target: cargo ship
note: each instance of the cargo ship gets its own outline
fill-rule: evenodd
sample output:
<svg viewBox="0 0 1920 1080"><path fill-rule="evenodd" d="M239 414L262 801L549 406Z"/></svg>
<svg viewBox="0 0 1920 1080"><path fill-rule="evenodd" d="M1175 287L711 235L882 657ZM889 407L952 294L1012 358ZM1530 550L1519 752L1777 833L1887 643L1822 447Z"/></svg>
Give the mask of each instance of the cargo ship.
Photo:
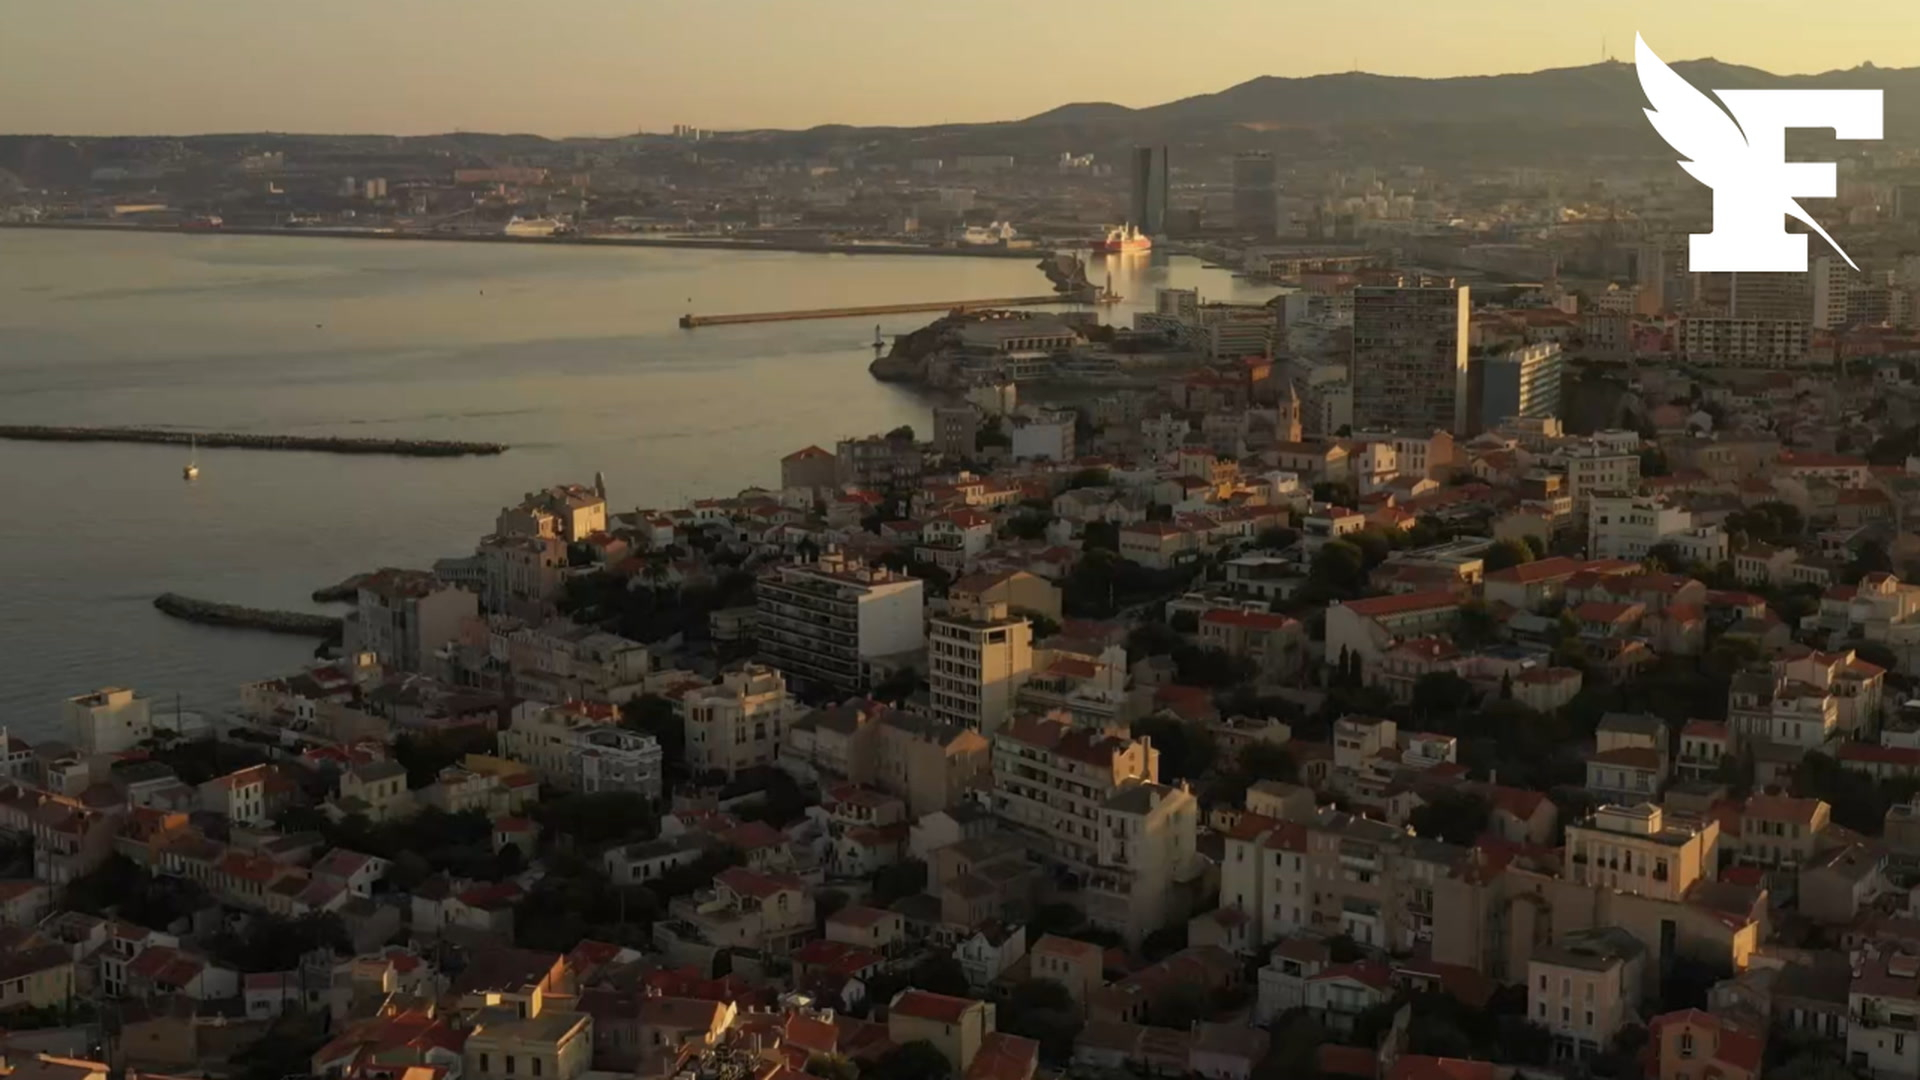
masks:
<svg viewBox="0 0 1920 1080"><path fill-rule="evenodd" d="M1093 240L1091 251L1096 254L1112 254L1149 251L1152 247L1152 239L1129 224L1110 228L1102 239Z"/></svg>

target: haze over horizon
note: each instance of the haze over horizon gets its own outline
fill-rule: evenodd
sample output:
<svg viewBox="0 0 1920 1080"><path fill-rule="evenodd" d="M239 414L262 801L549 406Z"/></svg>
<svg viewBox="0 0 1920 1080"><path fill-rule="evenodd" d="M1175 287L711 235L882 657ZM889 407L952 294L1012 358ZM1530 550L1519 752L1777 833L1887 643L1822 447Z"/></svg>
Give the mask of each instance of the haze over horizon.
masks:
<svg viewBox="0 0 1920 1080"><path fill-rule="evenodd" d="M1334 9L1288 0L1197 0L1181 6L1120 1L1090 18L1080 11L995 0L904 8L884 0L716 0L553 0L530 19L527 6L502 0L341 0L311 10L240 0L185 0L169 5L133 5L121 0L68 0L14 12L0 46L0 133L153 135L253 131L420 134L465 130L566 136L661 131L679 122L713 129L804 128L825 124L913 126L1020 119L1075 101L1109 101L1136 108L1215 91L1264 75L1295 77L1350 71L1421 77L1499 74L1592 64L1608 53L1629 61L1636 30L1669 62L1704 56L1784 74L1850 68L1866 61L1885 67L1920 66L1920 37L1888 34L1911 15L1897 0L1860 0L1822 8L1816 21L1801 2L1717 0L1675 7L1643 0L1557 12L1544 23L1538 6L1515 0L1380 0L1363 24Z"/></svg>

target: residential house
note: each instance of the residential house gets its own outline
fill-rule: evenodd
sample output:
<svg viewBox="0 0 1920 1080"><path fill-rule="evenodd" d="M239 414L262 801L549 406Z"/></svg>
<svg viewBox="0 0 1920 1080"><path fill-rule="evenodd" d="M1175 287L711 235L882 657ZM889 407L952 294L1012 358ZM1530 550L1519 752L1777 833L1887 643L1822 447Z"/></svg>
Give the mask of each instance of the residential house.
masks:
<svg viewBox="0 0 1920 1080"><path fill-rule="evenodd" d="M953 955L966 974L970 988L977 993L985 993L1020 960L1028 954L1025 926L1006 924L997 920L988 920L978 926L954 948Z"/></svg>
<svg viewBox="0 0 1920 1080"><path fill-rule="evenodd" d="M956 1074L966 1074L989 1035L995 1031L994 1005L987 1002L938 994L916 989L900 991L889 1004L887 1015L888 1037L896 1046L918 1041L928 1041L945 1056Z"/></svg>
<svg viewBox="0 0 1920 1080"><path fill-rule="evenodd" d="M1350 1031L1361 1013L1392 1000L1394 994L1390 969L1378 961L1364 960L1350 963L1327 965L1306 979L1306 1007L1331 1033L1344 1034Z"/></svg>
<svg viewBox="0 0 1920 1080"><path fill-rule="evenodd" d="M1587 1061L1610 1046L1615 1036L1629 1023L1637 1019L1646 949L1636 938L1619 928L1608 927L1570 933L1554 944L1536 948L1527 968L1528 1018L1548 1030L1554 1041L1554 1058L1559 1061Z"/></svg>
<svg viewBox="0 0 1920 1080"><path fill-rule="evenodd" d="M1093 992L1104 984L1104 951L1099 946L1080 940L1048 934L1039 938L1028 952L1030 977L1055 981L1064 986L1075 1003L1084 1009Z"/></svg>
<svg viewBox="0 0 1920 1080"><path fill-rule="evenodd" d="M1693 1008L1658 1015L1649 1022L1653 1062L1648 1074L1652 1080L1759 1080L1766 1045L1765 1030L1750 1030L1730 1018Z"/></svg>
<svg viewBox="0 0 1920 1080"><path fill-rule="evenodd" d="M1856 1074L1882 1080L1920 1075L1920 957L1893 948L1867 948L1859 958L1848 991L1847 1064Z"/></svg>

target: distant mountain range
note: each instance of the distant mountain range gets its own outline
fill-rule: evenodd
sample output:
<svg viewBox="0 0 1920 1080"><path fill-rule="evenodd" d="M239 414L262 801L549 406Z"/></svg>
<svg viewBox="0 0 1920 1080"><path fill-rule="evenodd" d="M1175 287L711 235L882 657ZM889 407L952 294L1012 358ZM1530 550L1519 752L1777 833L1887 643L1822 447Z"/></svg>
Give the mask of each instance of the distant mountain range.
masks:
<svg viewBox="0 0 1920 1080"><path fill-rule="evenodd" d="M1132 125L1232 124L1288 127L1341 124L1495 122L1518 121L1551 124L1644 126L1639 109L1645 104L1633 65L1618 60L1584 66L1515 74L1427 79L1358 73L1329 74L1298 78L1263 76L1217 92L1138 109L1107 103L1069 104L1017 122L1022 125ZM1920 117L1920 68L1885 69L1868 66L1813 75L1780 76L1754 68L1705 59L1675 63L1671 66L1701 90L1777 87L1814 88L1882 88L1888 92L1890 113L1900 101L1908 122Z"/></svg>
<svg viewBox="0 0 1920 1080"><path fill-rule="evenodd" d="M1527 73L1428 79L1359 73L1257 78L1223 90L1138 109L1106 102L1072 103L1015 121L906 128L859 128L835 125L794 132L757 132L755 137L776 143L895 145L926 157L938 153L1073 149L1106 151L1137 142L1223 149L1267 146L1296 157L1375 155L1413 159L1541 160L1571 157L1671 156L1641 113L1646 103L1632 63L1610 61ZM1866 66L1811 75L1778 75L1758 69L1703 59L1673 63L1672 68L1701 90L1761 88L1879 88L1886 92L1886 138L1896 140L1920 137L1920 68L1891 69Z"/></svg>
<svg viewBox="0 0 1920 1080"><path fill-rule="evenodd" d="M1165 143L1179 147L1183 155L1215 155L1240 148L1270 148L1293 160L1562 165L1581 160L1672 157L1641 114L1645 102L1631 63L1610 62L1516 74L1428 79L1352 72L1296 78L1264 76L1215 92L1138 109L1101 101L1067 104L1027 118L1000 122L902 127L825 125L809 129L726 132L714 152L742 160L854 150L866 158L904 159L970 153L1049 155L1065 150L1115 156L1130 144ZM1703 58L1670 65L1699 90L1781 87L1884 89L1886 139L1912 143L1920 134L1920 68L1890 69L1870 65L1812 75L1785 75ZM512 155L538 155L544 147L612 142L600 139L547 140L534 135L464 133L404 138L263 134L186 137L187 144L216 153L240 144L255 149L281 145L306 157L323 148L442 154L477 162ZM44 138L0 136L0 168L20 168L31 151L46 149ZM83 160L112 156L111 140L73 139L66 148ZM1826 136L1811 133L1792 137L1794 147Z"/></svg>

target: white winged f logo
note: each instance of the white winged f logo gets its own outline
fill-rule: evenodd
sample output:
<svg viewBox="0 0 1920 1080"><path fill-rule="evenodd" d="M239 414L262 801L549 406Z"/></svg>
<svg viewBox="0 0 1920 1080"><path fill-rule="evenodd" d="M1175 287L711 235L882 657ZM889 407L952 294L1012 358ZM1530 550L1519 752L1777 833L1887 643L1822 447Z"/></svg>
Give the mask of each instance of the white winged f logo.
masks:
<svg viewBox="0 0 1920 1080"><path fill-rule="evenodd" d="M1806 224L1854 267L1858 266L1796 201L1797 197L1832 198L1836 191L1835 165L1828 162L1786 162L1785 131L1790 128L1830 128L1842 139L1880 139L1882 135L1882 91L1847 89L1789 90L1714 90L1725 110L1672 70L1636 35L1635 63L1639 82L1650 106L1645 112L1658 134L1685 159L1679 163L1692 176L1713 190L1713 232L1690 235L1690 272L1804 272L1808 268L1806 235L1787 233L1783 217L1790 216Z"/></svg>

